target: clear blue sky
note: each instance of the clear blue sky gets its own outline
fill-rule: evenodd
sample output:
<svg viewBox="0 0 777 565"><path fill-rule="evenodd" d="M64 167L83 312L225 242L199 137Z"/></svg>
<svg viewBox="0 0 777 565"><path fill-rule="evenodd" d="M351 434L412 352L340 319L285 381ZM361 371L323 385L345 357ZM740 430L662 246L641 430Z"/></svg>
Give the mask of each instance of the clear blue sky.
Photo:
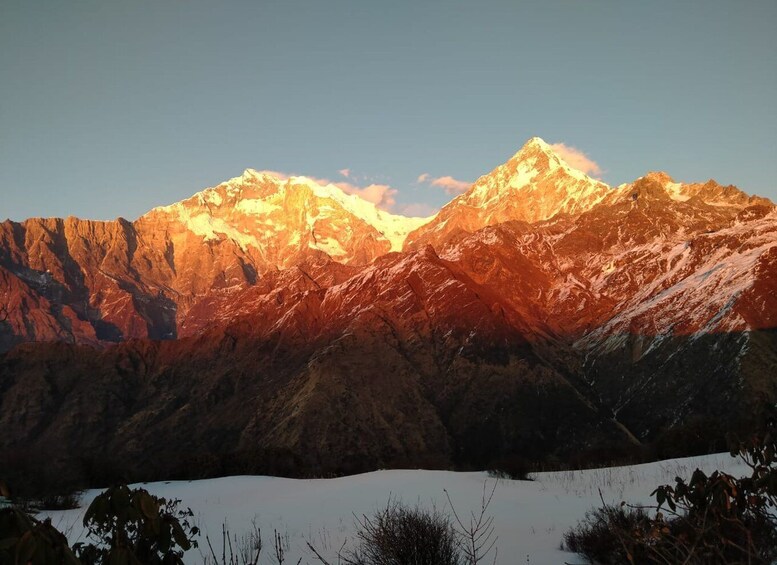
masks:
<svg viewBox="0 0 777 565"><path fill-rule="evenodd" d="M414 202L436 207L451 198L440 189L415 182L421 173L470 181L507 159L532 135L578 147L603 168L603 179L612 184L630 181L650 170L665 170L684 182L713 178L777 200L777 0L760 1L456 1L286 0L279 1L155 0L0 0L0 217L19 220L29 216L136 217L156 205L171 203L251 167L291 172L338 180L339 168L398 189L396 210Z"/></svg>

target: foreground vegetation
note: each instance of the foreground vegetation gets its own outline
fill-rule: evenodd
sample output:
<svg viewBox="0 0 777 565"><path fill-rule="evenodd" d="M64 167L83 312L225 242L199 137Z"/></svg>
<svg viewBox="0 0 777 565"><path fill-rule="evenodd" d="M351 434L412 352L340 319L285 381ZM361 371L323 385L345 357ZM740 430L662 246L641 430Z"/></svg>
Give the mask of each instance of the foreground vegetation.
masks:
<svg viewBox="0 0 777 565"><path fill-rule="evenodd" d="M697 469L688 480L677 477L674 485L662 485L654 490L655 505L646 507L621 504L617 506L605 504L589 512L577 527L567 532L564 537L567 549L583 555L596 564L644 563L667 564L681 563L690 565L761 564L773 563L777 558L777 421L771 416L766 418L760 431L743 441L732 441L731 456L740 456L750 470L750 476L738 478L718 470L708 475Z"/></svg>
<svg viewBox="0 0 777 565"><path fill-rule="evenodd" d="M86 511L84 522L90 543L78 542L70 548L66 536L55 528L48 519L40 521L23 509L13 505L0 509L0 565L42 565L51 564L74 565L182 565L185 551L198 547L199 529L192 524L193 511L179 508L180 501L155 497L142 488L132 489L123 485L109 489L97 496ZM344 565L477 565L492 554L495 563L496 555L493 519L486 514L495 490L495 484L489 494L484 488L481 511L465 522L453 509L453 517L440 511L407 506L394 499L389 500L385 508L370 516L357 518L357 545L352 548L340 548L336 563ZM256 528L248 534L238 537L230 532L224 523L220 550L216 551L209 537L204 538L209 552L201 554L206 565L258 565L263 549L261 532ZM274 531L270 552L271 561L283 565L287 546L282 535ZM307 543L312 555L324 565L330 564L312 544Z"/></svg>
<svg viewBox="0 0 777 565"><path fill-rule="evenodd" d="M80 542L69 548L66 536L54 528L49 520L40 521L21 508L13 505L0 510L0 565L18 564L33 565L55 564L82 565L114 564L118 565L163 564L167 565L182 564L183 553L197 545L198 529L190 523L192 511L178 509L180 501L155 497L142 488L131 489L124 485L108 489L97 496L86 511L84 522L90 543Z"/></svg>

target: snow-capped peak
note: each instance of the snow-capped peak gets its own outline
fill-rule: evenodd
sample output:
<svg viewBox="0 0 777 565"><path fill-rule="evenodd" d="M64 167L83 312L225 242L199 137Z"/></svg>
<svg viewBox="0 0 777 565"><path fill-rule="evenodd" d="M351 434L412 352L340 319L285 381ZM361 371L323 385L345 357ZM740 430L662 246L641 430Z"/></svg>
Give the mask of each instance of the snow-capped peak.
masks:
<svg viewBox="0 0 777 565"><path fill-rule="evenodd" d="M649 171L647 174L639 178L653 181L658 182L662 184L671 183L675 182L673 178L665 171Z"/></svg>
<svg viewBox="0 0 777 565"><path fill-rule="evenodd" d="M560 164L560 160L553 150L551 146L541 138L537 137L531 137L506 163L519 162L545 157L547 159L542 159L542 163L538 163L539 167L548 166L555 166Z"/></svg>
<svg viewBox="0 0 777 565"><path fill-rule="evenodd" d="M301 252L311 249L322 251L343 262L366 262L386 252L401 250L407 234L427 222L429 218L408 217L392 214L355 194L348 194L342 187L304 176L291 176L275 172L248 168L241 175L204 190L183 201L152 210L147 216L161 217L208 241L232 240L244 251L253 249L269 259L272 265L281 266Z"/></svg>
<svg viewBox="0 0 777 565"><path fill-rule="evenodd" d="M235 178L247 180L256 179L280 179L282 180L288 178L288 176L276 171L268 170L258 170L251 168L247 168L240 177Z"/></svg>
<svg viewBox="0 0 777 565"><path fill-rule="evenodd" d="M693 198L708 205L718 207L735 207L739 208L754 205L772 206L772 203L767 199L753 196L749 196L735 186L724 186L711 179L705 182L693 183L676 182L668 173L661 171L651 171L631 183L620 185L616 192L619 198L631 198L633 194L640 193L677 202L687 202Z"/></svg>
<svg viewBox="0 0 777 565"><path fill-rule="evenodd" d="M553 151L551 147L545 140L537 136L535 136L526 141L522 149L529 148L537 148L543 151L547 151L551 152Z"/></svg>
<svg viewBox="0 0 777 565"><path fill-rule="evenodd" d="M519 161L533 160L537 168L546 168L554 171L561 168L568 175L582 181L586 181L601 182L591 178L584 172L570 165L557 151L553 145L549 144L540 137L532 137L525 143L519 151L514 154L508 163L514 161Z"/></svg>
<svg viewBox="0 0 777 565"><path fill-rule="evenodd" d="M562 200L562 208L571 201L590 200L592 204L601 200L609 189L607 185L570 166L558 156L551 146L540 137L532 137L504 164L496 168L489 174L479 178L464 198L480 206L486 206L510 192L528 190L534 192L547 192L547 200ZM546 202L548 213L555 207L552 202ZM565 210L559 209L550 215Z"/></svg>
<svg viewBox="0 0 777 565"><path fill-rule="evenodd" d="M570 166L554 152L553 147L539 137L532 137L510 159L487 174L478 178L469 190L444 207L432 221L409 235L407 246L415 246L442 241L451 234L461 230L472 232L486 226L513 220L519 220L532 223L550 218L560 213L579 214L599 203L611 191L609 186Z"/></svg>

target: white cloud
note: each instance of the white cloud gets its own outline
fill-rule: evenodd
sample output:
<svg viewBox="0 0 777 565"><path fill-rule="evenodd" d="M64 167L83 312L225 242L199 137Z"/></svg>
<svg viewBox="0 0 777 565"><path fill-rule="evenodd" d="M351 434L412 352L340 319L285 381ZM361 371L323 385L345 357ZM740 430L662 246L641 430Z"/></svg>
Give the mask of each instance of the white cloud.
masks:
<svg viewBox="0 0 777 565"><path fill-rule="evenodd" d="M299 175L295 173L290 173L268 170L257 171L258 174L267 174L283 180L287 180L291 177L304 176L321 185L333 185L340 189L347 194L354 194L365 200L374 204L379 208L383 210L389 211L395 206L396 202L395 197L398 191L389 185L374 183L361 187L350 182L334 182L325 178L319 178L307 175Z"/></svg>
<svg viewBox="0 0 777 565"><path fill-rule="evenodd" d="M412 203L400 207L399 211L402 215L410 217L428 217L436 213L438 209L427 204L423 203Z"/></svg>
<svg viewBox="0 0 777 565"><path fill-rule="evenodd" d="M562 159L570 166L584 173L597 177L602 174L602 170L599 164L592 160L582 151L574 147L566 145L564 142L551 144L550 146L558 157Z"/></svg>
<svg viewBox="0 0 777 565"><path fill-rule="evenodd" d="M464 192L471 186L470 182L458 180L450 176L443 176L433 180L431 185L443 188L448 194L459 194Z"/></svg>
<svg viewBox="0 0 777 565"><path fill-rule="evenodd" d="M354 194L384 210L389 211L393 208L396 203L395 197L397 190L385 184L373 184L363 187L359 187L349 183L340 182L333 184L348 194ZM320 179L313 179L318 182Z"/></svg>
<svg viewBox="0 0 777 565"><path fill-rule="evenodd" d="M432 186L444 189L446 193L453 195L460 194L466 191L471 185L471 182L458 180L449 175L438 177L433 177L428 173L422 173L417 179L417 183L429 184Z"/></svg>
<svg viewBox="0 0 777 565"><path fill-rule="evenodd" d="M339 174L346 178L349 178L351 174L351 170L349 168L339 169L338 172Z"/></svg>
<svg viewBox="0 0 777 565"><path fill-rule="evenodd" d="M413 217L428 217L437 212L437 208L424 203L413 203L401 205L397 205L396 198L398 190L385 183L372 182L364 186L360 186L354 182L342 181L333 181L329 179L270 170L257 171L258 174L267 174L285 181L292 177L304 176L321 185L333 185L347 194L357 195L364 200L374 204L380 209L393 213ZM447 189L443 183L449 183L448 179L457 182L449 177L443 177L434 180L429 174L419 176L419 182L429 181L429 184ZM339 173L346 177L345 172L349 173L348 178L353 179L350 169L342 169Z"/></svg>

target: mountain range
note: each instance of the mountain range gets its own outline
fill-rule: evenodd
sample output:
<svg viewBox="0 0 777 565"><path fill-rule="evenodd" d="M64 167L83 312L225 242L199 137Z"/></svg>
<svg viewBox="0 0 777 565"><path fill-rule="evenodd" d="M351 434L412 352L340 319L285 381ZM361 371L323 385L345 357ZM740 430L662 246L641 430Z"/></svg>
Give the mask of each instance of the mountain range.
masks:
<svg viewBox="0 0 777 565"><path fill-rule="evenodd" d="M133 222L46 218L0 224L0 449L7 454L0 472L50 465L60 475L93 484L117 475L134 480L249 472L306 475L355 472L389 466L482 467L518 460L567 462L602 459L649 449L683 455L719 447L724 432L743 424L763 403L777 401L777 208L772 202L714 182L680 183L661 171L613 188L569 166L545 141L535 138L428 219L393 215L333 185L253 169L178 203L153 209Z"/></svg>

